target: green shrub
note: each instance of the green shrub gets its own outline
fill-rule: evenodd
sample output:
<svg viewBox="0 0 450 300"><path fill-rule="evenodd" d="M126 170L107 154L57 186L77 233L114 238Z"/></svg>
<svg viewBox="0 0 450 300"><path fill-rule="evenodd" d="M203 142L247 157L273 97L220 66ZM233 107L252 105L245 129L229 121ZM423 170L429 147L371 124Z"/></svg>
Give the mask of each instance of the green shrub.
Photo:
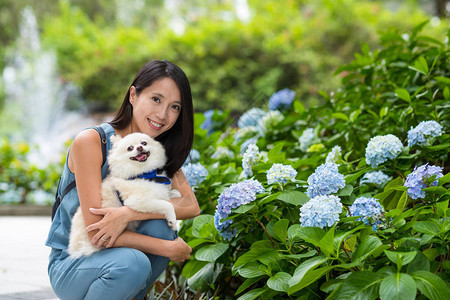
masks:
<svg viewBox="0 0 450 300"><path fill-rule="evenodd" d="M254 129L235 129L225 126L210 135L199 127L205 118L197 114L195 147L201 154L200 163L207 167L210 175L194 189L203 213L193 220L183 222L179 233L194 250L189 261L183 265L181 273L192 293L198 290L209 296L220 295L244 299L351 299L358 297L365 299L422 298L445 299L450 296L448 263L450 222L448 158L450 141L448 107L449 47L448 38L443 42L421 34L424 22L406 34L388 30L380 35L381 48L373 51L366 45L350 64L340 67L337 72L342 78L342 87L332 94L323 93L323 105L306 109L297 96L290 109L284 110L263 127L261 119ZM326 159L333 146L341 146L341 154L334 159L345 184L330 194L338 196L343 206L337 222L322 228L301 226L299 211L310 199L308 195L309 178ZM262 184L265 190L249 203L232 207L228 219L233 221L228 229L237 231L231 240L224 239L217 230L214 216L219 196L232 185L248 178L243 171L241 145L254 136L261 155L251 168L252 177ZM367 163L365 156L370 138L387 134L398 136L401 145L395 157L375 167ZM417 167L427 164L442 167L444 176L438 179L435 186L430 186L437 178L432 176L426 180L425 197L414 199L404 182ZM385 212L367 224L355 216L348 215L351 206L358 197L372 197L384 207ZM443 133L424 145L408 145L408 130L427 120L437 121L443 128ZM292 166L297 172L295 179L282 184L270 183L267 178L268 170L276 163ZM382 171L391 178L381 185L361 182L364 175L374 171ZM234 157L212 158L219 147L225 147L234 153ZM307 128L312 128L312 136L303 144L299 139Z"/></svg>

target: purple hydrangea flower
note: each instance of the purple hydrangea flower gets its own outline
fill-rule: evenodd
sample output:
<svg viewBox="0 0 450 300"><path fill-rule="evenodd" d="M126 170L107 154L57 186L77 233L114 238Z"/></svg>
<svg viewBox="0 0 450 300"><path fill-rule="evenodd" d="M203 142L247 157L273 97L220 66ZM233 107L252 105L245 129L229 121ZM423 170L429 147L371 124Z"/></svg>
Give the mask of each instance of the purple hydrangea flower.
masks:
<svg viewBox="0 0 450 300"><path fill-rule="evenodd" d="M341 189L345 187L345 183L344 176L338 172L338 165L334 163L325 163L316 168L315 172L311 175L309 177L307 181L308 183L307 194L311 199L319 195L327 195L338 192Z"/></svg>
<svg viewBox="0 0 450 300"><path fill-rule="evenodd" d="M295 91L289 90L291 89L286 88L275 93L270 97L269 102L269 109L272 110L282 110L287 108L290 107L294 99L296 94Z"/></svg>
<svg viewBox="0 0 450 300"><path fill-rule="evenodd" d="M259 108L252 108L246 112L239 118L238 122L238 126L239 128L243 128L251 126L257 126L258 120L262 118L266 113L266 112Z"/></svg>
<svg viewBox="0 0 450 300"><path fill-rule="evenodd" d="M296 172L291 165L285 165L278 163L277 164L273 164L271 168L268 170L266 175L267 177L268 184L271 185L276 183L279 184L285 184L289 181L294 181L297 174L297 170Z"/></svg>
<svg viewBox="0 0 450 300"><path fill-rule="evenodd" d="M415 128L411 127L407 134L408 140L408 146L412 146L417 144L420 145L425 145L430 144L435 137L442 135L442 126L438 122L434 121L421 121Z"/></svg>
<svg viewBox="0 0 450 300"><path fill-rule="evenodd" d="M382 136L377 136L370 139L366 148L366 162L374 168L379 165L390 159L396 158L402 149L402 143L395 135L389 134Z"/></svg>
<svg viewBox="0 0 450 300"><path fill-rule="evenodd" d="M353 203L349 208L351 216L361 216L357 220L361 220L367 225L372 225L372 229L377 232L378 227L381 223L381 219L384 213L384 210L380 203L375 198L359 197ZM346 216L349 216L348 212Z"/></svg>
<svg viewBox="0 0 450 300"><path fill-rule="evenodd" d="M191 186L197 186L201 184L207 177L209 173L208 172L206 168L200 163L189 163L187 164L182 166L182 170Z"/></svg>
<svg viewBox="0 0 450 300"><path fill-rule="evenodd" d="M428 178L435 175L437 179L443 177L442 168L438 166L429 166L427 162L427 164L415 168L413 172L408 175L404 184L405 187L408 187L407 194L413 199L425 198L425 192L423 189L431 186L435 186L438 184L438 180L434 181L429 185L426 184L427 177Z"/></svg>
<svg viewBox="0 0 450 300"><path fill-rule="evenodd" d="M360 184L370 183L375 184L379 186L381 186L385 183L391 179L391 177L385 174L381 171L372 171L374 172L370 172L366 173L362 178L361 177Z"/></svg>
<svg viewBox="0 0 450 300"><path fill-rule="evenodd" d="M249 179L232 185L223 191L219 196L214 217L214 224L221 236L228 240L235 236L237 232L236 229L230 229L229 226L234 222L231 220L220 221L228 217L232 210L244 204L248 204L256 199L256 195L264 192L264 189L260 182L256 180Z"/></svg>
<svg viewBox="0 0 450 300"><path fill-rule="evenodd" d="M342 211L343 206L342 205L339 197L332 195L320 195L313 198L303 205L300 209L300 218L301 226L306 227L320 227L320 228L333 226L337 222L339 221L339 216Z"/></svg>

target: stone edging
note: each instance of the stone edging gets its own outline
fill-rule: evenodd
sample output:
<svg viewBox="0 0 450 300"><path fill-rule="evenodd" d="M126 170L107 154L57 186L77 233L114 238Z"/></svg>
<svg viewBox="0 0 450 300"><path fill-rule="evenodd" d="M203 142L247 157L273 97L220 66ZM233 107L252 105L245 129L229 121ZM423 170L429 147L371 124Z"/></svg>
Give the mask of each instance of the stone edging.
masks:
<svg viewBox="0 0 450 300"><path fill-rule="evenodd" d="M51 216L51 212L52 208L51 206L41 205L19 205L1 204L0 207L0 216Z"/></svg>

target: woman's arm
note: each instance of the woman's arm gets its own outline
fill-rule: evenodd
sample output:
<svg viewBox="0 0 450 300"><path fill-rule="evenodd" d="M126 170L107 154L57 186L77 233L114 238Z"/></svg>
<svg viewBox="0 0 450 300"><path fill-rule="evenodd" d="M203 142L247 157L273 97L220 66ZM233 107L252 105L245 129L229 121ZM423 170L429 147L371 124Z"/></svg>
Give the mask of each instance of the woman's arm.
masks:
<svg viewBox="0 0 450 300"><path fill-rule="evenodd" d="M178 198L173 198L169 201L173 204L178 221L191 218L198 216L200 213L200 209L195 195L189 183L186 178L181 169L174 174L172 181L172 188L178 190L182 196Z"/></svg>

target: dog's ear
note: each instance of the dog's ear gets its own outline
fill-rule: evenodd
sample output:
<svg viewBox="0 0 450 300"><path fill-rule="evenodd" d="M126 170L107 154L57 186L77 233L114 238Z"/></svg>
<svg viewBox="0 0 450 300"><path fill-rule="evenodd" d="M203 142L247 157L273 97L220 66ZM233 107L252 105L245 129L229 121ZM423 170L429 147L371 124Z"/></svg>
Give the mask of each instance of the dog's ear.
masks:
<svg viewBox="0 0 450 300"><path fill-rule="evenodd" d="M113 143L111 144L114 144L120 140L122 139L120 135L113 135L110 137L110 141Z"/></svg>

